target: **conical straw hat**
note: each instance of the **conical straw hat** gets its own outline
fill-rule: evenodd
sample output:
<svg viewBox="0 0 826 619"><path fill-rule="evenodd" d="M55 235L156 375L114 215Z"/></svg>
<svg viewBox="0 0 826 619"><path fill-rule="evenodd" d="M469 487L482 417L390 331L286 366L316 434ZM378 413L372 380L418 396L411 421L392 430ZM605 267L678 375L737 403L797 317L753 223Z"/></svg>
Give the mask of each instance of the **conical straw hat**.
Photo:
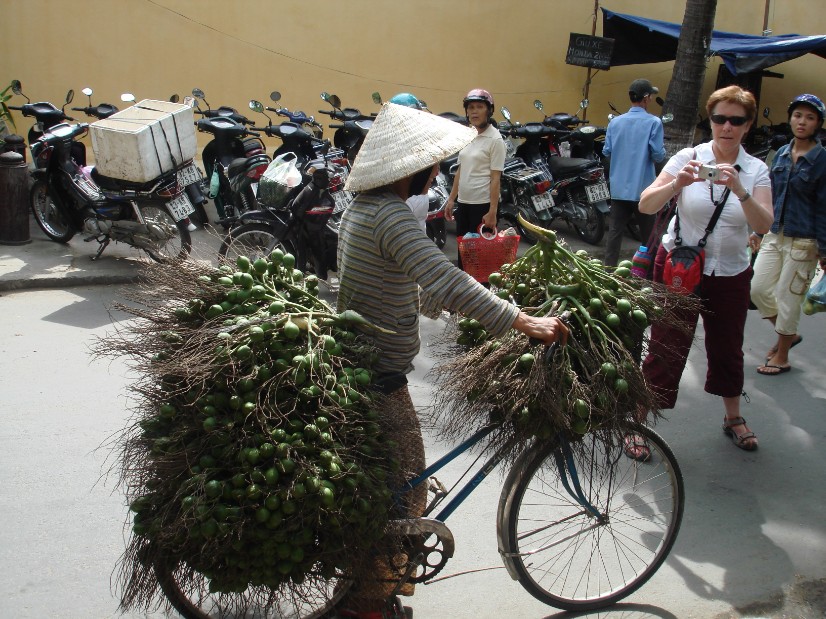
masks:
<svg viewBox="0 0 826 619"><path fill-rule="evenodd" d="M431 166L452 155L470 143L477 134L475 130L433 114L386 102L376 117L354 162L345 186L348 191L363 191L387 185Z"/></svg>

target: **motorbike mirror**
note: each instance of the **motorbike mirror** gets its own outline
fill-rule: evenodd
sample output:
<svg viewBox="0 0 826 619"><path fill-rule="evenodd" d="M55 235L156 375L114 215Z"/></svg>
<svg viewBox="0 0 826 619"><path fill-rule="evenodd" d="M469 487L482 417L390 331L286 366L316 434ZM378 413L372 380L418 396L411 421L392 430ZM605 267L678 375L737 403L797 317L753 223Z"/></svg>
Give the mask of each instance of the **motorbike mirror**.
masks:
<svg viewBox="0 0 826 619"><path fill-rule="evenodd" d="M420 102L421 109L427 109L427 104L424 100L420 99L419 100L419 104Z"/></svg>
<svg viewBox="0 0 826 619"><path fill-rule="evenodd" d="M769 107L765 107L763 110L762 114L764 118L768 119L770 114L770 109Z"/></svg>
<svg viewBox="0 0 826 619"><path fill-rule="evenodd" d="M501 108L500 109L501 113L506 120L510 123L511 121L511 117L509 109L507 107L503 107Z"/></svg>
<svg viewBox="0 0 826 619"><path fill-rule="evenodd" d="M174 103L178 103L180 99L179 95L176 93L172 95L171 95L169 99L170 102Z"/></svg>
<svg viewBox="0 0 826 619"><path fill-rule="evenodd" d="M330 95L325 91L320 94L321 99L325 101L325 102L329 101L329 99Z"/></svg>
<svg viewBox="0 0 826 619"><path fill-rule="evenodd" d="M380 105L383 103L382 98L379 92L373 92L372 95L372 100L375 104Z"/></svg>
<svg viewBox="0 0 826 619"><path fill-rule="evenodd" d="M249 104L249 108L254 111L256 112L263 113L264 109L262 103L256 100L250 100Z"/></svg>
<svg viewBox="0 0 826 619"><path fill-rule="evenodd" d="M544 107L541 101L537 99L538 100L534 100L533 104L536 109L540 111L544 111Z"/></svg>
<svg viewBox="0 0 826 619"><path fill-rule="evenodd" d="M14 93L18 95L22 95L22 85L20 81L21 80L12 80L11 83L11 88Z"/></svg>
<svg viewBox="0 0 826 619"><path fill-rule="evenodd" d="M121 101L134 103L136 100L134 94L130 93L124 93L120 96Z"/></svg>
<svg viewBox="0 0 826 619"><path fill-rule="evenodd" d="M65 103L66 105L70 104L73 100L74 96L74 91L73 89L69 89L66 95Z"/></svg>
<svg viewBox="0 0 826 619"><path fill-rule="evenodd" d="M192 92L192 96L196 98L197 99L203 99L205 98L205 94L201 89L197 88L193 88Z"/></svg>
<svg viewBox="0 0 826 619"><path fill-rule="evenodd" d="M660 98L659 96L655 98L656 103L662 107L664 105L664 101L661 96Z"/></svg>
<svg viewBox="0 0 826 619"><path fill-rule="evenodd" d="M580 109L587 109L589 105L589 99L585 98L580 101L579 105Z"/></svg>
<svg viewBox="0 0 826 619"><path fill-rule="evenodd" d="M91 97L92 93L93 95L93 91L91 88L87 87L84 87L81 92L88 97Z"/></svg>
<svg viewBox="0 0 826 619"><path fill-rule="evenodd" d="M270 99L274 102L278 102L281 98L281 93L278 91L274 91L270 93Z"/></svg>
<svg viewBox="0 0 826 619"><path fill-rule="evenodd" d="M330 95L328 99L328 103L334 107L334 108L339 109L341 108L341 103L340 98L336 95Z"/></svg>
<svg viewBox="0 0 826 619"><path fill-rule="evenodd" d="M671 113L667 113L662 116L662 123L669 123L673 121L675 116Z"/></svg>

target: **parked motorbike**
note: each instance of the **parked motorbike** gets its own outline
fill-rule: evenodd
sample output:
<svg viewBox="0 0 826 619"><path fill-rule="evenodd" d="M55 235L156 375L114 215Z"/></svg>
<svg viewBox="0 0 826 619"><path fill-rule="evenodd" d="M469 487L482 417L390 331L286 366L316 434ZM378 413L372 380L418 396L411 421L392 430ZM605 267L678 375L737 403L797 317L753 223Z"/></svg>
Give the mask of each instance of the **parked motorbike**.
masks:
<svg viewBox="0 0 826 619"><path fill-rule="evenodd" d="M599 162L592 159L561 157L552 148L553 141L570 136L573 132L538 123L529 123L520 126L512 125L509 109L503 107L501 111L511 128L499 128L504 134L524 140L516 150L516 156L533 169L540 171L539 175L530 175L530 179L536 179L533 193L527 192L524 187L519 187L523 196L527 194L531 197L530 201L523 199L500 201L500 214L507 219L514 220L517 212L527 219L545 228L555 219L561 219L569 224L582 240L590 244L598 244L605 234L605 218L610 209L608 203L609 195L603 168ZM518 226L520 233L532 240L532 234ZM518 175L521 183L525 175L521 170ZM509 179L507 165L503 176Z"/></svg>
<svg viewBox="0 0 826 619"><path fill-rule="evenodd" d="M66 95L64 103L60 109L50 102L42 102L32 103L28 96L23 93L20 80L13 80L11 86L14 94L24 97L28 103L21 106L8 105L8 109L22 112L23 116L35 118L35 122L29 130L27 136L30 149L40 137L57 125L66 121L73 121L74 119L65 113L65 107L74 100L74 90L70 89ZM86 147L82 142L74 141L72 145L72 158L82 165L86 165ZM32 152L33 159L36 166L44 164L41 160L39 163Z"/></svg>
<svg viewBox="0 0 826 619"><path fill-rule="evenodd" d="M198 131L209 133L215 137L203 148L202 158L210 191L210 196L214 201L219 217L219 224L227 228L227 222L242 212L255 208L257 184L270 162L259 131L249 128L255 124L232 108L224 106L215 110L210 109L202 90L196 88L191 92L196 101L196 113L204 117L195 122ZM197 101L204 101L208 108L205 112L197 105Z"/></svg>
<svg viewBox="0 0 826 619"><path fill-rule="evenodd" d="M31 145L32 155L38 164L32 173L34 182L30 194L31 207L38 224L47 236L57 242L66 243L80 231L86 234L85 241L97 240L99 247L93 259L97 259L112 240L123 242L143 250L153 259L160 262L186 258L191 249L191 236L184 222L193 210L174 170L146 183L137 183L106 177L98 173L93 166L84 166L72 156L73 146L88 130L88 123L69 124L62 123L52 127Z"/></svg>
<svg viewBox="0 0 826 619"><path fill-rule="evenodd" d="M291 193L286 203L276 204L259 203L259 208L240 215L222 242L218 253L224 261L232 262L242 254L252 259L267 256L277 248L296 257L296 268L317 274L321 279L326 279L329 270L335 270L338 233L338 227L329 225L334 212L336 203L333 194L343 186L346 168L336 161L341 155L328 153L329 142L319 158L306 162L302 169L303 183Z"/></svg>
<svg viewBox="0 0 826 619"><path fill-rule="evenodd" d="M300 110L291 111L282 105L276 108L272 107L266 107L266 111L271 111L280 116L285 117L290 121L304 128L309 128L309 131L317 138L321 139L323 136L323 128L321 124L317 122L313 116L307 116L306 113ZM278 103L281 99L281 93L277 91L273 91L269 96L272 101Z"/></svg>
<svg viewBox="0 0 826 619"><path fill-rule="evenodd" d="M342 108L340 98L322 91L321 98L332 106L334 110L319 110L319 113L330 116L332 120L336 120L340 122L328 126L336 130L333 137L333 145L344 151L348 160L353 162L372 124L374 115L365 115L355 108Z"/></svg>
<svg viewBox="0 0 826 619"><path fill-rule="evenodd" d="M777 150L791 140L792 135L790 125L786 122L775 124L770 117L770 107L765 107L762 113L763 117L768 120L768 124L753 127L744 141L744 148L749 154L762 160L770 167Z"/></svg>
<svg viewBox="0 0 826 619"><path fill-rule="evenodd" d="M581 119L575 114L561 113L555 113L549 116L544 116L542 123L547 125L570 133L553 145L560 156L588 159L593 159L601 162L604 166L605 162L602 155L602 149L605 141L606 127L592 125L589 121ZM534 100L534 107L544 113L544 106L540 100ZM587 99L580 102L580 110L587 109L588 103Z"/></svg>

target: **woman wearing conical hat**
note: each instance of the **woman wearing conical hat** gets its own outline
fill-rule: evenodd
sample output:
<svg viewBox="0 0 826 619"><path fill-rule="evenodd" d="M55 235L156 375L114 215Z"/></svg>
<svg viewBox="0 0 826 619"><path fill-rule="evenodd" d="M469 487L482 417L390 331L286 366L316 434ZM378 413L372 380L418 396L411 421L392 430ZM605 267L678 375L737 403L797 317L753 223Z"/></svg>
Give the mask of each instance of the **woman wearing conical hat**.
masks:
<svg viewBox="0 0 826 619"><path fill-rule="evenodd" d="M395 424L389 431L399 438L400 479L387 481L398 486L404 477L422 471L425 465L424 450L418 420L407 387L406 376L419 349L420 289L441 307L477 319L494 337L514 328L547 344L567 341L568 329L558 318L533 318L495 295L450 262L422 230L405 199L422 191L439 162L462 149L477 135L476 131L435 115L387 102L378 114L355 161L346 184L346 190L360 192L342 216L338 248L339 310L353 309L381 330L365 330L381 354L375 369L377 389L387 396L384 407ZM338 612L342 616L371 618L384 607L395 583L387 583L386 565L377 562L377 581L363 584L345 602L348 610ZM427 491L422 484L423 495L404 497L410 517L422 515ZM413 586L407 583L400 593L411 595Z"/></svg>

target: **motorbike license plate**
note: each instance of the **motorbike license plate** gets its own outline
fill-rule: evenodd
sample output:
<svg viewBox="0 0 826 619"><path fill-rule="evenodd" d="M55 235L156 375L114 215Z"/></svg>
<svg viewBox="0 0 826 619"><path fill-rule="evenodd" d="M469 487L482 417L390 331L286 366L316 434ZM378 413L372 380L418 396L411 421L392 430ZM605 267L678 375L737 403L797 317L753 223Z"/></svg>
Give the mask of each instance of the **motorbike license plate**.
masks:
<svg viewBox="0 0 826 619"><path fill-rule="evenodd" d="M533 206L536 211L543 211L548 209L554 206L554 201L549 191L541 194L532 196Z"/></svg>
<svg viewBox="0 0 826 619"><path fill-rule="evenodd" d="M600 182L595 184L585 186L586 195L590 203L594 203L607 200L611 197L610 196L606 182Z"/></svg>
<svg viewBox="0 0 826 619"><path fill-rule="evenodd" d="M188 187L190 185L201 181L202 177L200 170L196 167L194 161L185 167L178 170L177 175L179 184L184 187Z"/></svg>
<svg viewBox="0 0 826 619"><path fill-rule="evenodd" d="M344 211L350 202L350 193L343 191L334 192L332 196L335 202L335 207L334 212L338 213Z"/></svg>
<svg viewBox="0 0 826 619"><path fill-rule="evenodd" d="M167 207L170 213L176 221L180 221L184 219L194 212L194 208L189 199L185 193L181 193L180 195L167 203Z"/></svg>

